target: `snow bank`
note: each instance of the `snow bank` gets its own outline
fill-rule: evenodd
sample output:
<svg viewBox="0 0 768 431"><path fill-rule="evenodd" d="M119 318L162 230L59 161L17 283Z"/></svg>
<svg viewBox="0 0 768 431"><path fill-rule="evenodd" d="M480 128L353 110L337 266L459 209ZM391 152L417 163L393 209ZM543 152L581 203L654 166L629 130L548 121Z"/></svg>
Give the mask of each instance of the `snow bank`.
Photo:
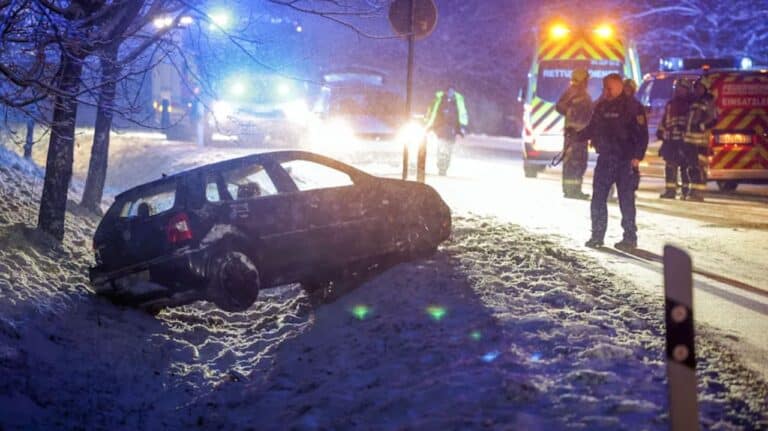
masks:
<svg viewBox="0 0 768 431"><path fill-rule="evenodd" d="M162 312L156 318L135 310L116 307L91 294L85 273L91 262L90 237L97 220L71 206L64 245L57 246L27 227L35 220L41 182L40 171L0 149L0 429L496 429L666 429L666 394L661 335L661 305L622 284L587 258L514 226L476 217L456 218L454 237L433 258L396 267L334 303L314 309L297 285L266 291L258 303L244 313L224 313L204 303ZM758 429L766 426L766 389L705 337L700 344L703 359L700 366L703 417L708 429Z"/></svg>

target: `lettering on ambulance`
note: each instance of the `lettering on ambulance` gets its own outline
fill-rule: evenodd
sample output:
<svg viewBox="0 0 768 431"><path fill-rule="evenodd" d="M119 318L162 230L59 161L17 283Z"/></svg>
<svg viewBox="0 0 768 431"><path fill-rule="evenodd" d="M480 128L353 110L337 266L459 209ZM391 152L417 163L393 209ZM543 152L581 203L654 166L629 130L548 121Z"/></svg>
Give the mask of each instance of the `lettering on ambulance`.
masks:
<svg viewBox="0 0 768 431"><path fill-rule="evenodd" d="M750 132L757 136L756 145L729 145L715 146L710 160L710 168L719 170L726 169L730 170L739 169L768 169L768 142L760 136L768 130L768 77L751 74L729 73L714 73L708 76L718 109L718 119L715 129L715 133L738 132L736 133Z"/></svg>

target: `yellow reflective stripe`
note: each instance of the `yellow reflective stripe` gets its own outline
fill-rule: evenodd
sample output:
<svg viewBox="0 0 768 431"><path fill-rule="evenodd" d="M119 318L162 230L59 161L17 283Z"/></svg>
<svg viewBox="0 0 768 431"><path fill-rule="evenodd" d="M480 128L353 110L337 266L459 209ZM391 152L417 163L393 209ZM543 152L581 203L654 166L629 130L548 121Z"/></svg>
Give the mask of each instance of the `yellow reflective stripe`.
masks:
<svg viewBox="0 0 768 431"><path fill-rule="evenodd" d="M692 183L694 184L690 184L690 188L694 190L701 191L707 190L706 189L706 184L702 184Z"/></svg>
<svg viewBox="0 0 768 431"><path fill-rule="evenodd" d="M578 185L582 184L582 180L576 179L563 179L563 184L570 185Z"/></svg>
<svg viewBox="0 0 768 431"><path fill-rule="evenodd" d="M676 189L678 186L678 184L676 183L668 182L665 184L667 189Z"/></svg>

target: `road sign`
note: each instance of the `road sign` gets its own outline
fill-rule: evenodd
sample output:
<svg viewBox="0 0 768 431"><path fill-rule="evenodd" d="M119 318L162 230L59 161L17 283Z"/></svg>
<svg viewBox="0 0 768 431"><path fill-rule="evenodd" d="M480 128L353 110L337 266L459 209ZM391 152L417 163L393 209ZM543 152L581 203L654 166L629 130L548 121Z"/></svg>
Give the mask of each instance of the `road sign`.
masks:
<svg viewBox="0 0 768 431"><path fill-rule="evenodd" d="M418 40L427 37L435 29L437 22L437 9L434 0L394 0L391 5L389 11L389 20L395 33L404 37L408 37L413 32L414 37ZM413 26L413 31L411 28L411 12L414 17Z"/></svg>

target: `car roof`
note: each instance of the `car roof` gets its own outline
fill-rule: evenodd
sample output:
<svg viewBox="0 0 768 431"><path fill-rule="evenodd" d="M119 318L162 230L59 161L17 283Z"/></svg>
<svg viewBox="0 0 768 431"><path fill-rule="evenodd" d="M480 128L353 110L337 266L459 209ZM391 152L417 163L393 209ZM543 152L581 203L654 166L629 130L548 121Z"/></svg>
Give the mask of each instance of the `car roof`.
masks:
<svg viewBox="0 0 768 431"><path fill-rule="evenodd" d="M159 179L133 187L120 193L115 197L115 201L131 195L138 194L175 181L180 178L190 176L202 172L207 172L213 170L223 169L246 162L259 163L263 164L268 163L279 163L296 159L307 160L313 160L330 165L353 171L361 175L368 175L366 173L344 163L319 154L300 150L284 150L282 151L275 151L258 153L204 165L163 177Z"/></svg>

